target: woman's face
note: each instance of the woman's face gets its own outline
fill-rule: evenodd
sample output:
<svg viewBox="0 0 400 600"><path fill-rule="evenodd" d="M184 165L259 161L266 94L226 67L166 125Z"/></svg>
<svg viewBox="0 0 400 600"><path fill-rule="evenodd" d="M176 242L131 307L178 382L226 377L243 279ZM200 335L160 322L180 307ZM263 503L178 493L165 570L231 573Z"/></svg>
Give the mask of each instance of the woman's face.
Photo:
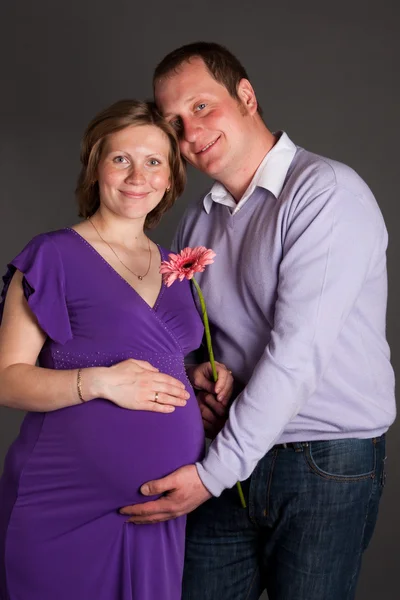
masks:
<svg viewBox="0 0 400 600"><path fill-rule="evenodd" d="M100 205L115 214L128 218L144 220L147 214L151 212L160 202L170 184L170 168L169 163L170 143L166 134L156 126L150 125L137 126L133 125L108 136L101 157L98 168L98 180L100 200Z"/></svg>

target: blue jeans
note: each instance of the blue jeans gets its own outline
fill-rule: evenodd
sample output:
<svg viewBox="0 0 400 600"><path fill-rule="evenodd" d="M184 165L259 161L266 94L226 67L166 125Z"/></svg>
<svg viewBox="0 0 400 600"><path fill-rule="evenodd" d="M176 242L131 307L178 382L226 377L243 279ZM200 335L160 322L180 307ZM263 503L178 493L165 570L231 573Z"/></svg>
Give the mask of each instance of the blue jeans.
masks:
<svg viewBox="0 0 400 600"><path fill-rule="evenodd" d="M373 439L350 439L292 444L287 447L273 447L258 464L251 477L242 484L247 503L247 510L241 507L236 489L225 490L220 498L212 498L188 517L185 567L182 600L257 600L266 588L270 600L353 600L363 552L370 541L377 518L379 501L384 484L385 436Z"/></svg>

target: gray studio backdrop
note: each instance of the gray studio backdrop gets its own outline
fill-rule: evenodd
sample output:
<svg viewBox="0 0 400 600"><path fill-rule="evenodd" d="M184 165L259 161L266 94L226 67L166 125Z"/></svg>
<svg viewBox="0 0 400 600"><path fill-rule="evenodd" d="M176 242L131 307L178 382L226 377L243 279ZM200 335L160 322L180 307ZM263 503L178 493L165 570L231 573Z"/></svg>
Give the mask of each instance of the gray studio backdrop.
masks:
<svg viewBox="0 0 400 600"><path fill-rule="evenodd" d="M395 1L382 0L371 8L362 0L331 2L284 0L274 6L266 0L239 2L221 0L190 2L178 0L145 2L126 1L42 0L4 3L0 15L0 123L0 268L3 273L6 264L32 236L40 232L73 224L77 220L73 194L77 174L80 138L86 124L97 111L121 97L151 97L151 69L171 48L200 39L222 42L235 52L247 67L270 130L284 129L298 145L349 164L367 181L378 199L389 229L390 243L388 254L390 296L388 318L388 335L395 367L399 373L400 349L398 307L400 303L399 279L396 274L400 253L397 225L399 217L398 167L399 105L399 43ZM400 488L398 423L394 424L388 437L388 477L376 533L364 562L357 600L397 600L399 526L397 507ZM188 189L151 237L167 246L188 199L200 193L208 183L205 178L190 170ZM16 436L23 414L0 408L0 467L8 446Z"/></svg>

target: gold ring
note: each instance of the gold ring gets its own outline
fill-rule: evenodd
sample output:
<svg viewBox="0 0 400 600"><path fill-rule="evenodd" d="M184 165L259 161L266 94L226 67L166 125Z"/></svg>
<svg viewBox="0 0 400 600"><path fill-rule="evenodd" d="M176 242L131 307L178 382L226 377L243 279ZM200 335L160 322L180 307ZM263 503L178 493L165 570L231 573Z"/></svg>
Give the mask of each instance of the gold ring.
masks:
<svg viewBox="0 0 400 600"><path fill-rule="evenodd" d="M156 391L155 394L154 402L156 402L157 404L158 400L158 391Z"/></svg>

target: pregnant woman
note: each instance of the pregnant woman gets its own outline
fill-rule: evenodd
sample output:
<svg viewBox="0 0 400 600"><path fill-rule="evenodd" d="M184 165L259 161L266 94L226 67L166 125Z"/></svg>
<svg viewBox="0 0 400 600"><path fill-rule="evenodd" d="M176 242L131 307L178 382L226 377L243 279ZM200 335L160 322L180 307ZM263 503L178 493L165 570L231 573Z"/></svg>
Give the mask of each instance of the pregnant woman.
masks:
<svg viewBox="0 0 400 600"><path fill-rule="evenodd" d="M121 507L144 500L138 489L144 482L161 477L183 465L197 461L203 453L203 427L196 399L185 373L183 356L200 345L203 329L187 280L166 288L158 271L168 253L148 239L143 229L153 227L183 189L185 176L175 135L150 104L122 100L98 115L90 124L83 139L81 159L83 164L77 191L81 217L87 218L76 226L36 236L10 264L2 298L2 321L0 331L0 404L28 411L19 435L7 454L0 486L0 600L180 600L185 518L147 526L132 525L118 512ZM226 369L220 365L221 386L226 392L232 383Z"/></svg>

